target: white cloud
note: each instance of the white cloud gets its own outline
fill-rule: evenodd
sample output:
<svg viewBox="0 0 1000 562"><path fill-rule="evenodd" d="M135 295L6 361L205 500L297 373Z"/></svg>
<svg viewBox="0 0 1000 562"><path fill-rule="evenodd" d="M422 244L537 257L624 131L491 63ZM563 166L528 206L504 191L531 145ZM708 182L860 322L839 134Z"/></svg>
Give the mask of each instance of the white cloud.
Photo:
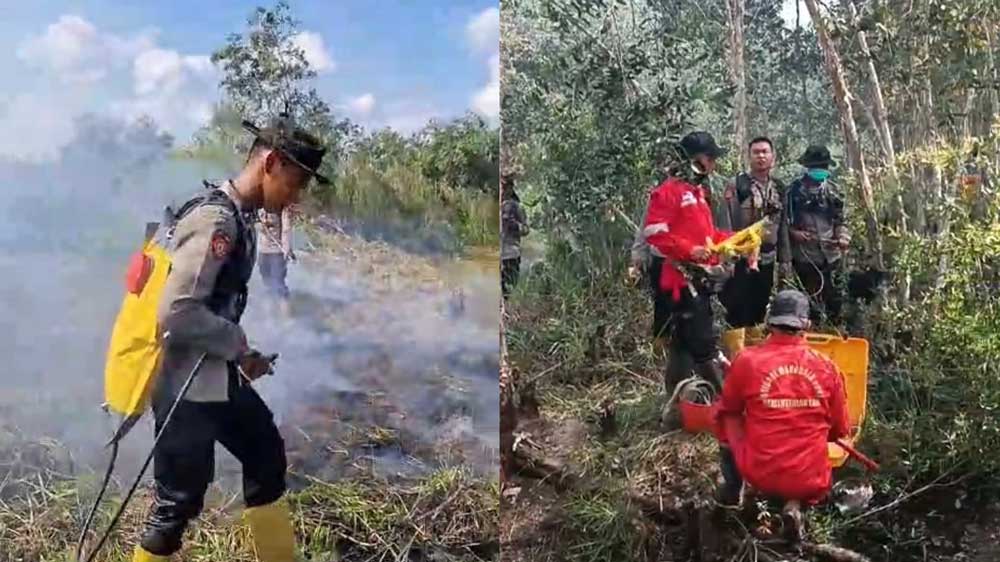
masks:
<svg viewBox="0 0 1000 562"><path fill-rule="evenodd" d="M17 57L32 67L43 69L56 75L59 80L69 83L93 83L104 79L112 69L126 67L137 53L153 47L157 31L146 30L129 37L100 32L92 23L79 16L66 14L47 27L44 33L26 39L16 49Z"/></svg>
<svg viewBox="0 0 1000 562"><path fill-rule="evenodd" d="M415 132L423 128L433 119L442 117L442 113L431 104L417 99L404 99L397 101L393 101L383 104L379 113L386 118L379 120L378 126L388 127L402 134L407 135Z"/></svg>
<svg viewBox="0 0 1000 562"><path fill-rule="evenodd" d="M208 56L183 56L176 51L156 48L142 52L136 57L133 68L135 91L137 95L143 95L157 93L175 93L183 89L192 81L206 81L212 79L215 74L215 69Z"/></svg>
<svg viewBox="0 0 1000 562"><path fill-rule="evenodd" d="M498 50L499 46L500 26L500 13L498 8L490 8L485 10L472 19L467 25L466 30L466 36L472 47L479 51L492 52Z"/></svg>
<svg viewBox="0 0 1000 562"><path fill-rule="evenodd" d="M499 55L497 54L490 59L490 80L488 84L474 95L472 102L472 106L475 111L490 119L495 120L499 117L500 109L500 68Z"/></svg>
<svg viewBox="0 0 1000 562"><path fill-rule="evenodd" d="M487 61L489 72L489 80L486 85L473 94L470 101L472 110L491 120L496 120L499 116L500 65L499 58L500 13L498 8L489 8L480 13L469 21L466 27L466 34L469 44L478 52L490 53L490 57Z"/></svg>
<svg viewBox="0 0 1000 562"><path fill-rule="evenodd" d="M376 100L374 95L370 93L351 99L348 105L349 109L355 113L363 116L371 113L374 109L376 104Z"/></svg>
<svg viewBox="0 0 1000 562"><path fill-rule="evenodd" d="M311 32L301 32L291 37L291 43L303 51L306 60L312 69L318 73L331 72L335 70L336 64L332 56L326 46L323 38L319 33Z"/></svg>
<svg viewBox="0 0 1000 562"><path fill-rule="evenodd" d="M140 53L135 59L133 69L134 98L118 102L117 109L132 118L148 114L163 128L175 134L186 134L206 123L211 117L219 72L206 55L183 55L173 50L154 48Z"/></svg>
<svg viewBox="0 0 1000 562"><path fill-rule="evenodd" d="M148 114L161 128L178 137L184 138L210 119L218 94L218 71L206 55L186 54L157 45L157 30L145 30L124 34L109 33L77 15L62 15L43 31L23 41L16 50L16 55L31 70L40 70L42 74L37 91L23 92L0 106L0 127L4 130L17 130L18 136L0 141L0 153L19 158L44 158L57 156L59 149L73 138L75 117L87 112L108 113L127 120ZM93 105L93 99L111 100L98 108Z"/></svg>

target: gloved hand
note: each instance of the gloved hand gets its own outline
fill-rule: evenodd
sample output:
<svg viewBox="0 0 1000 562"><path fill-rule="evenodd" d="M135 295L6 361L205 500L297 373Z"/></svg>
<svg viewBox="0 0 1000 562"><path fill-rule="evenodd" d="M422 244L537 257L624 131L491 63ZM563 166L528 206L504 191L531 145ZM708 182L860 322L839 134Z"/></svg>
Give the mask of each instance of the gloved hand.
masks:
<svg viewBox="0 0 1000 562"><path fill-rule="evenodd" d="M257 350L251 349L239 358L237 366L241 375L250 382L254 381L265 375L273 374L273 364L279 355L275 354L266 356Z"/></svg>
<svg viewBox="0 0 1000 562"><path fill-rule="evenodd" d="M297 261L297 258L293 250L287 250L289 251L285 252L285 257L286 261L289 261L293 262Z"/></svg>

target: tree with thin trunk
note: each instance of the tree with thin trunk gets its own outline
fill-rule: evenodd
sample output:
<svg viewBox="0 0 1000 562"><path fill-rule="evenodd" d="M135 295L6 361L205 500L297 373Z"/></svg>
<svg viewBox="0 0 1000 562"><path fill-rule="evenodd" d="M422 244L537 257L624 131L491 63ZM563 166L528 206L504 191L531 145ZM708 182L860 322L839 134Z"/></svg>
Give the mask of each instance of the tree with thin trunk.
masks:
<svg viewBox="0 0 1000 562"><path fill-rule="evenodd" d="M830 36L816 0L804 0L816 30L825 65L833 86L835 100L840 116L846 146L849 165L857 180L856 184L863 209L869 255L878 269L884 269L881 238L875 207L874 193L867 172L852 108L852 97L848 88L844 69L835 46Z"/></svg>
<svg viewBox="0 0 1000 562"><path fill-rule="evenodd" d="M741 156L741 163L742 169L748 169L748 151L743 149L747 142L747 101L744 56L744 17L745 9L744 0L727 0L729 20L729 68L732 82L735 88L734 112L735 122L734 140Z"/></svg>
<svg viewBox="0 0 1000 562"><path fill-rule="evenodd" d="M857 36L861 52L869 79L874 110L873 114L880 143L884 155L885 163L895 175L895 151L880 81L873 57L864 31L859 29ZM854 0L844 0L853 24L858 26L858 14Z"/></svg>

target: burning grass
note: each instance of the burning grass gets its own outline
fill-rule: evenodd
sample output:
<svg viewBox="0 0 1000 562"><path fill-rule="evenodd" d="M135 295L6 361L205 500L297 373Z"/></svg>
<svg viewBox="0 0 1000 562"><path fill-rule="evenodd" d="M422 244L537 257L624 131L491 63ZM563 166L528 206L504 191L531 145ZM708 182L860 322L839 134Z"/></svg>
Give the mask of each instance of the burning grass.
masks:
<svg viewBox="0 0 1000 562"><path fill-rule="evenodd" d="M333 560L333 552L339 550L343 560L435 560L474 561L495 559L498 552L499 489L497 481L478 477L462 467L442 467L417 477L387 478L364 472L333 482L293 473L301 485L288 495L295 518L296 532L303 555L315 562ZM84 515L96 493L97 481L92 475L72 477L59 470L59 461L48 458L47 463L6 478L5 494L0 495L0 544L4 545L0 561L62 562L71 558ZM217 483L211 487L206 510L189 531L181 559L193 562L219 561L254 562L248 531L241 523L239 495ZM133 501L99 559L104 562L127 562L151 501L150 489L142 488ZM103 531L119 499L107 500L94 525ZM18 447L32 449L30 441L22 440Z"/></svg>

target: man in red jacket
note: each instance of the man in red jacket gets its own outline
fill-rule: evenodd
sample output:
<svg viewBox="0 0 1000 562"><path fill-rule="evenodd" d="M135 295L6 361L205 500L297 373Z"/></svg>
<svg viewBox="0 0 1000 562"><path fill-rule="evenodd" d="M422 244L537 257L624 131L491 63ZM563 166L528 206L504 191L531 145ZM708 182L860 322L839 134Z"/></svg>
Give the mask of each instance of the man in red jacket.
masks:
<svg viewBox="0 0 1000 562"><path fill-rule="evenodd" d="M843 379L834 363L808 346L802 333L810 327L808 298L796 290L782 290L772 300L768 321L772 334L763 344L748 348L736 356L726 378L718 414L724 483L719 495L720 504L731 505L739 504L743 478L763 495L777 497L797 504L814 505L825 498L831 486L831 467L828 460L827 442L848 435L849 424Z"/></svg>
<svg viewBox="0 0 1000 562"><path fill-rule="evenodd" d="M717 158L725 153L708 132L692 132L681 140L680 147L684 162L670 170L669 177L651 193L643 233L652 255L662 263L657 278L653 280L658 305L673 327L670 365L665 374L665 384L668 392L685 374L676 366L692 361L698 374L721 389L723 373L716 341L710 296L721 288L726 269L707 247L710 243L724 240L730 234L714 229L706 178L715 170Z"/></svg>

